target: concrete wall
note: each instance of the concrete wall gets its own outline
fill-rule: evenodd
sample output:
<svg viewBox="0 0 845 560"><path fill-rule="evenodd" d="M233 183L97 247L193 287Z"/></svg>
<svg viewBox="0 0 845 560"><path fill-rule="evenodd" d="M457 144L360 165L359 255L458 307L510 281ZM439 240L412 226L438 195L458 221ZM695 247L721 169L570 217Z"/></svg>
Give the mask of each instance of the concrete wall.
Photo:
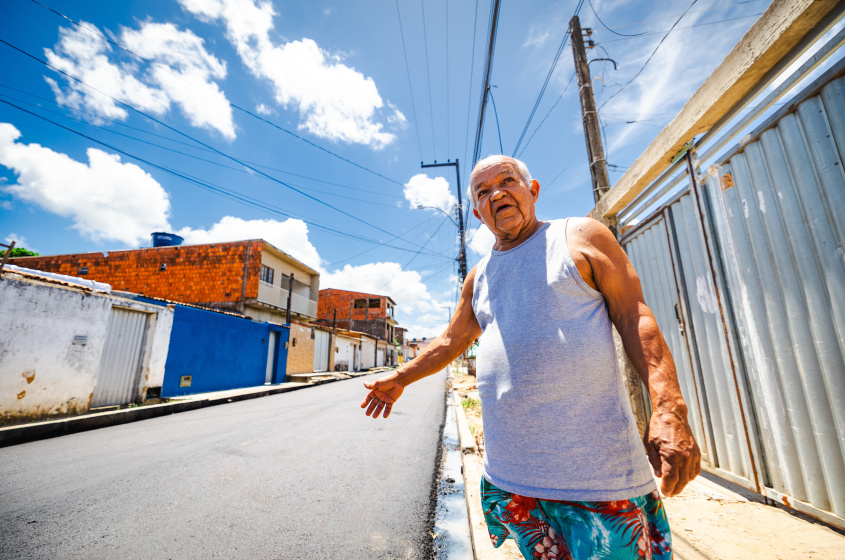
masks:
<svg viewBox="0 0 845 560"><path fill-rule="evenodd" d="M354 349L360 340L346 337L342 335L337 335L333 343L335 347L333 371L354 371Z"/></svg>
<svg viewBox="0 0 845 560"><path fill-rule="evenodd" d="M163 378L164 364L173 311L166 308L130 301L91 291L42 282L6 273L0 284L0 423L15 423L85 413L89 408L96 384L112 305L154 313L153 320L149 320L138 390L139 397ZM86 336L84 344L73 342L76 336Z"/></svg>
<svg viewBox="0 0 845 560"><path fill-rule="evenodd" d="M270 325L216 312L183 306L176 306L162 393L165 397L264 385L268 356ZM190 386L180 387L181 376L191 376ZM281 371L277 376L277 380L281 380Z"/></svg>

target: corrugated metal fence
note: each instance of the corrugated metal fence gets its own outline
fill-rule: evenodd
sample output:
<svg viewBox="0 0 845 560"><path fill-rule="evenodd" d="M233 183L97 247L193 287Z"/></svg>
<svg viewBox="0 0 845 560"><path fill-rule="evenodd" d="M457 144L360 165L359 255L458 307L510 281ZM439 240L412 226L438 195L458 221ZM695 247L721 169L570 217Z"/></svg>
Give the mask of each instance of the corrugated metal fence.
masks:
<svg viewBox="0 0 845 560"><path fill-rule="evenodd" d="M700 184L691 154L686 156L687 170L678 174L686 186L620 240L641 277L646 301L653 310L675 358L684 395L690 407L690 422L702 449L705 468L764 495L838 525L845 526L845 170L845 78L836 67L763 124L717 163Z"/></svg>

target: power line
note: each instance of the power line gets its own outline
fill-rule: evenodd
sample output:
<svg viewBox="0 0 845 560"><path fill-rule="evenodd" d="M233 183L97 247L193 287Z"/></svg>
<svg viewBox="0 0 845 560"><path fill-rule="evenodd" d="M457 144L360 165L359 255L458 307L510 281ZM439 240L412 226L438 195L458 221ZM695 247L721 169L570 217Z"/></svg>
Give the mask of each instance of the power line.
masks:
<svg viewBox="0 0 845 560"><path fill-rule="evenodd" d="M420 0L422 11L422 24L424 37L425 55L428 84L429 100L431 123L433 153L436 158L436 138L434 128L434 123L431 86L430 67L428 53L427 37L426 22L424 6L424 0Z"/></svg>
<svg viewBox="0 0 845 560"><path fill-rule="evenodd" d="M111 99L117 103L137 113L179 135L189 139L211 150L221 156L243 166L316 202L332 209L355 220L396 238L396 235L376 225L334 206L256 168L235 157L225 153L187 134L144 112L97 89L78 78L53 66L49 63L11 44L0 38L0 42L36 61L89 88ZM415 246L420 247L416 243L408 242Z"/></svg>
<svg viewBox="0 0 845 560"><path fill-rule="evenodd" d="M540 103L555 69L570 33L568 28L564 34L555 56L533 107L515 147L512 154L514 158L518 150L532 121L538 107ZM583 0L579 0L575 10L574 15L578 15L583 4Z"/></svg>
<svg viewBox="0 0 845 560"><path fill-rule="evenodd" d="M381 246L386 245L392 248L409 252L414 252L414 250L390 245L365 237L334 229L306 219L300 215L291 213L247 195L240 194L210 182L201 180L190 175L156 163L74 129L0 98L0 102L90 141L105 147L113 151L162 171L207 190L238 201L246 205L289 218L299 219L312 227L347 238L376 244ZM451 257L427 251L428 256L451 259Z"/></svg>
<svg viewBox="0 0 845 560"><path fill-rule="evenodd" d="M446 27L446 65L446 99L447 127L447 154L451 154L450 139L451 132L450 119L450 87L449 64L450 57L449 54L449 7L448 0L444 0Z"/></svg>
<svg viewBox="0 0 845 560"><path fill-rule="evenodd" d="M472 43L471 68L469 75L469 85L467 99L467 118L465 138L465 155L464 160L467 162L469 134L469 129L471 113L470 111L471 105L471 96L472 82L474 71L474 56L476 44L476 37L478 14L478 0L476 0L475 7L475 12Z"/></svg>
<svg viewBox="0 0 845 560"><path fill-rule="evenodd" d="M524 151L526 150L530 143L533 138L542 126L568 90L576 75L574 71L571 77L563 91L555 102L549 110L542 120L534 130L521 151L515 157L519 158Z"/></svg>
<svg viewBox="0 0 845 560"><path fill-rule="evenodd" d="M421 147L421 143L419 127L419 120L417 114L414 100L413 89L410 74L402 22L400 9L398 0L396 0L396 5L400 32L407 76L411 101L415 122L415 128L420 156L421 161L423 159Z"/></svg>
<svg viewBox="0 0 845 560"><path fill-rule="evenodd" d="M56 111L49 110L32 103L6 95L6 97L22 104L38 108L42 111L58 115L64 118L103 130L105 132L158 148L162 150L217 166L239 173L251 175L251 173L241 167L230 166L223 163L185 152L127 134L112 130L106 127L75 118ZM371 204L394 208L393 204L372 201L367 198L352 197L325 190L318 189L291 182L296 187L309 189L314 192L345 199ZM295 174L260 164L249 162L254 165L317 182L323 182L347 189L371 193L396 199L395 196L341 184L328 182L303 175Z"/></svg>
<svg viewBox="0 0 845 560"><path fill-rule="evenodd" d="M496 40L500 0L494 0L491 9L489 24L489 38L485 62L485 70L479 115L472 166L478 161L479 157L483 132L484 117L487 95L489 89L493 58Z"/></svg>
<svg viewBox="0 0 845 560"><path fill-rule="evenodd" d="M698 0L693 0L692 2L680 17L675 22L671 28L670 28L659 42L651 54L640 69L637 72L629 81L603 102L601 106L599 106L598 110L605 106L608 102L616 96L635 80L645 68L668 36L681 20Z"/></svg>
<svg viewBox="0 0 845 560"><path fill-rule="evenodd" d="M265 118L226 100L229 106L271 126L334 157L395 184L405 187L402 183L327 149ZM195 87L193 83L181 76L172 72L169 67L163 66L138 54L109 37L97 31L81 25L80 23L66 15L36 0L29 1L48 10L78 27L102 38L111 44L146 63L161 69ZM32 56L19 49L15 49L26 54ZM14 48L11 44L5 43Z"/></svg>
<svg viewBox="0 0 845 560"><path fill-rule="evenodd" d="M623 34L613 30L604 23L599 16L596 11L592 4L592 0L588 0L591 9L596 18L603 27L612 33L619 36L626 37L635 37L640 36L646 33L630 34Z"/></svg>
<svg viewBox="0 0 845 560"><path fill-rule="evenodd" d="M756 13L747 15L701 23L682 27L678 27L674 30L684 30L702 27L716 24L725 23L751 18L757 18L765 12ZM613 39L606 41L602 41L602 44L606 44L629 40L635 37L644 37L666 33L663 31L657 31L653 32L645 32L639 35L617 39Z"/></svg>
<svg viewBox="0 0 845 560"><path fill-rule="evenodd" d="M501 133L497 111L495 102L493 94L493 88L496 86L492 86L488 91L493 106L497 129L500 149L500 153L503 153L503 148L502 144Z"/></svg>

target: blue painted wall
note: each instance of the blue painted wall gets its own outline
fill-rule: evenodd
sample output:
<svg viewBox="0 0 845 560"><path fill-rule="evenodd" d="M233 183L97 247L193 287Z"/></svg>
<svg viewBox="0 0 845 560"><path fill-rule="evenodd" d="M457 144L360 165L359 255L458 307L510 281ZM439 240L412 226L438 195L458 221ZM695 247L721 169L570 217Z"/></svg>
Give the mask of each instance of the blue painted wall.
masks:
<svg viewBox="0 0 845 560"><path fill-rule="evenodd" d="M264 385L268 355L268 346L271 330L278 332L279 342L275 356L275 368L273 382L284 381L288 337L289 329L210 311L176 305L162 392L162 397L168 397ZM190 387L180 387L180 378L185 375L192 375L192 381Z"/></svg>

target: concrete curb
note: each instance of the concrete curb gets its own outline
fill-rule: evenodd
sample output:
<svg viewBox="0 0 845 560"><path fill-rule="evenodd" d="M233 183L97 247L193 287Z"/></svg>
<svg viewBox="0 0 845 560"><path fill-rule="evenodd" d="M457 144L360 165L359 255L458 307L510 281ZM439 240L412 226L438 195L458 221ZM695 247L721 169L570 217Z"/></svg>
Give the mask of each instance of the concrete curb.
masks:
<svg viewBox="0 0 845 560"><path fill-rule="evenodd" d="M462 453L477 453L478 451L477 445L474 437L469 430L468 424L462 404L460 396L455 392L453 395L456 412L460 444Z"/></svg>
<svg viewBox="0 0 845 560"><path fill-rule="evenodd" d="M143 420L197 409L294 391L344 379L328 379L313 383L283 387L270 387L240 394L233 394L229 391L221 391L219 396L212 395L205 398L178 401L106 412L88 414L81 416L0 428L0 448L45 439Z"/></svg>

